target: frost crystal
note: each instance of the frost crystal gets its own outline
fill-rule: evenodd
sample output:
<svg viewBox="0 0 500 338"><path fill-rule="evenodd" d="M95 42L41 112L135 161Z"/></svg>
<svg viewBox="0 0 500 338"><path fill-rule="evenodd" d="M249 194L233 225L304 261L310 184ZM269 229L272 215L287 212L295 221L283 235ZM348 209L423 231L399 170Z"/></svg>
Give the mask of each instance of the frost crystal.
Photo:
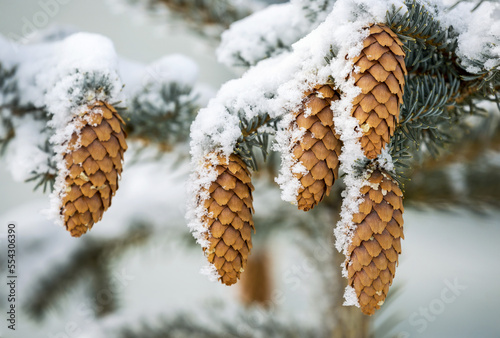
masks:
<svg viewBox="0 0 500 338"><path fill-rule="evenodd" d="M360 307L358 299L356 292L354 288L348 285L345 290L344 294L344 298L345 300L343 304L345 306L353 306Z"/></svg>

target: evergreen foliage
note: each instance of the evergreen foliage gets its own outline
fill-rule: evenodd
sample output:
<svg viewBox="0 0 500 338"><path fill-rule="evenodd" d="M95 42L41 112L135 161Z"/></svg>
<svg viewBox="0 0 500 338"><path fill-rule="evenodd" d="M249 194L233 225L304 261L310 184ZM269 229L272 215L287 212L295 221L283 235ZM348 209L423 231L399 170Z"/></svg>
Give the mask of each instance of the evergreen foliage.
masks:
<svg viewBox="0 0 500 338"><path fill-rule="evenodd" d="M210 307L204 311L203 315L208 317L208 321L217 323L217 326L214 328L189 314L181 313L171 317L158 318L159 326L156 322L153 326L146 321L140 324L138 328L125 328L111 334L113 337L122 338L132 338L140 335L148 338L191 337L209 338L216 337L230 337L249 338L258 336L265 337L274 337L307 338L328 337L327 333L320 328L308 328L295 324L283 323L271 313L262 314L254 314L252 309L238 311L234 320L230 321L217 313L221 312L217 307ZM257 324L254 319L256 315L263 318Z"/></svg>
<svg viewBox="0 0 500 338"><path fill-rule="evenodd" d="M388 149L396 168L396 178L405 184L405 201L436 206L447 204L500 206L500 178L497 164L489 160L492 151L500 151L500 128L492 109L485 109L485 102L493 102L500 110L500 66L487 67L483 61L492 57L486 54L483 60L468 60L480 71L474 74L467 71L457 56L457 34L452 27L444 28L418 0L408 0L409 11L404 13L395 8L387 13L386 22L404 43L408 73L400 120ZM176 145L186 143L189 137L189 128L198 110L197 96L193 88L173 82L159 86L145 86L138 91L124 110L127 124L126 129L131 139L139 140L142 144L159 146L163 151L170 151ZM44 278L25 303L25 308L35 318L41 320L46 312L70 287L61 288L61 283L67 286L75 282L83 275L91 275L93 282L91 287L93 295L101 287L111 287L108 264L111 258L119 255L132 246L142 243L150 234L147 228L139 227L126 232L118 239L89 242L74 252L65 266L58 267ZM232 0L151 0L148 6L161 2L177 13L181 13L199 32L211 25L224 28L253 12L251 6L235 7ZM247 119L242 111L230 112L239 117L241 134L233 151L253 170L258 171L258 164L269 157L269 147L281 121L263 112L251 119ZM0 155L4 153L15 136L15 120L28 115L47 123L51 119L45 109L20 102L16 80L16 68L6 69L0 65L0 95L3 99L0 106ZM222 323L223 332L204 326L185 313L170 318L160 318L160 325L143 324L139 330L135 328L120 329L116 336L125 337L151 337L186 336L221 337L225 333L243 337L252 336L255 331L245 336L223 318L213 319ZM325 332L294 326L285 326L268 317L268 322L257 328L264 336L311 337L326 336ZM27 182L35 181L35 189L53 187L56 170L52 147L48 141L52 131L47 129L47 140L41 149L47 154L47 171L33 171ZM278 38L276 44L267 44L261 60L249 60L237 53L233 56L240 62L233 64L250 67L262 60L291 50L291 45ZM81 93L80 102L86 102L88 92L111 92L109 78L96 78L92 73L78 89ZM333 0L303 0L304 15L314 24L333 4ZM103 316L116 310L118 303L115 298L107 305L95 304L95 316ZM336 185L334 196L324 203L328 212L339 207L341 189ZM458 167L466 190L459 190L449 172ZM360 172L372 165L373 161L366 159L358 162ZM285 213L274 213L270 220L278 222L286 217ZM325 57L327 64L337 57L332 48ZM307 228L307 222L300 222L299 227L311 232L320 230ZM245 315L241 315L241 323L249 319ZM486 1L479 0L474 10ZM263 230L266 235L272 231Z"/></svg>
<svg viewBox="0 0 500 338"><path fill-rule="evenodd" d="M267 159L270 139L277 127L278 119L274 118L270 118L268 114L260 115L249 120L246 119L242 113L240 113L240 128L242 134L238 140L234 151L245 163L250 169L257 171L258 169L257 163L258 163L255 152L256 148L260 150L263 157L264 161Z"/></svg>
<svg viewBox="0 0 500 338"><path fill-rule="evenodd" d="M88 290L90 298L95 302L92 306L95 316L103 316L115 310L117 306L117 299L113 298L116 293L110 272L110 267L113 260L132 248L143 244L147 241L151 234L149 227L143 224L133 224L123 235L115 238L89 241L75 249L68 258L65 264L54 266L39 280L38 284L27 297L23 305L25 310L34 320L42 321L47 313L47 309L55 305L66 294L75 288L84 275L86 280L90 277L91 284ZM110 291L106 293L111 299L103 299L96 297L102 290Z"/></svg>
<svg viewBox="0 0 500 338"><path fill-rule="evenodd" d="M130 137L141 139L147 143L151 143L161 145L166 150L176 143L186 141L189 135L189 128L195 116L198 109L197 101L198 97L190 86L184 86L174 82L170 83L162 84L160 88L157 86L146 86L138 93L133 97L127 109L128 113L127 131Z"/></svg>

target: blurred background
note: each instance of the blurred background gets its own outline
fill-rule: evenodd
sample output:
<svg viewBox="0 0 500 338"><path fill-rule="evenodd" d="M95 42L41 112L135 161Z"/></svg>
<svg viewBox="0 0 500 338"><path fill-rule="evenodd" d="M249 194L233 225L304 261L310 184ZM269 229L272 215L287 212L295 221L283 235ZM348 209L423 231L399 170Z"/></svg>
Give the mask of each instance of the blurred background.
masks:
<svg viewBox="0 0 500 338"><path fill-rule="evenodd" d="M342 307L341 295L347 281L339 276L341 259L334 248L333 230L338 212L339 188L322 207L306 214L280 200L280 192L273 180L279 160L274 155L256 178L255 208L257 233L249 267L237 285L229 287L208 281L199 271L206 261L185 224L185 182L189 174L188 140L184 137L172 147L133 143L125 156L126 167L112 207L90 233L80 238L71 238L65 230L46 220L39 211L49 206L48 194L33 189L35 184L13 181L11 164L5 156L0 162L1 268L5 271L5 230L8 222L16 222L18 234L18 319L16 333L8 330L4 319L0 329L0 337L351 337L359 326L367 327L368 337L500 337L500 297L498 261L500 257L500 179L498 119L488 122L489 133L470 134L471 144L454 149L439 164L431 161L417 169L413 180L406 185L405 238L395 280L386 303L372 318L365 317L356 309ZM90 0L41 1L37 0L12 1L0 0L0 33L5 37L22 35L26 24L42 11L48 14L25 43L35 43L80 31L102 34L112 40L120 57L127 62L146 65L171 54L181 54L196 63L197 78L193 86L191 113L206 104L224 82L241 75L244 69L229 69L217 62L216 52L221 32L232 22L277 1L261 2L241 1L237 11L224 13L224 1L220 2L220 17L205 16L210 9L182 7L174 1ZM5 310L7 287L0 287L0 303ZM57 5L47 12L49 2Z"/></svg>

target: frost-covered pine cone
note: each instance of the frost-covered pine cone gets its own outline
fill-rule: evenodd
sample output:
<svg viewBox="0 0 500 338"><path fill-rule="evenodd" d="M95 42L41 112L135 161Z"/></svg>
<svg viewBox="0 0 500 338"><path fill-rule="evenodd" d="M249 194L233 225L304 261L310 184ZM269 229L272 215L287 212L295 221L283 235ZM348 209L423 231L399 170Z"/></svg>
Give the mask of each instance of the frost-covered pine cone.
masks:
<svg viewBox="0 0 500 338"><path fill-rule="evenodd" d="M223 156L218 156L218 164L215 168L218 174L217 178L211 185L209 189L210 198L203 203L208 212L203 223L208 226L207 238L210 244L206 251L208 261L216 267L221 282L227 285L235 284L238 280L247 263L248 256L252 247L251 233L255 230L252 215L253 211L253 203L252 192L254 188L251 182L251 174L246 165L237 155L232 154L228 160Z"/></svg>
<svg viewBox="0 0 500 338"><path fill-rule="evenodd" d="M356 292L362 312L371 316L384 302L393 279L398 261L398 256L401 252L401 245L400 240L404 239L403 232L403 195L397 183L385 172L376 169L370 173L368 180L369 184L363 186L361 190L363 201L359 206L359 212L353 215L353 221L357 226L348 250L349 259L346 263L347 267L349 284Z"/></svg>
<svg viewBox="0 0 500 338"><path fill-rule="evenodd" d="M354 58L354 68L359 67L359 72L353 71L350 75L354 78L356 86L360 87L363 92L354 99L352 114L359 122L363 135L360 141L366 157L370 159L376 158L380 153L394 133L395 127L399 121L400 105L403 101L403 97L405 81L404 77L407 73L404 60L405 54L401 47L402 43L395 33L385 25L373 25L369 28L370 34L363 42L364 47L360 54Z"/></svg>
<svg viewBox="0 0 500 338"><path fill-rule="evenodd" d="M297 197L298 208L302 210L307 211L311 209L323 199L325 195L328 195L338 175L339 158L341 150L341 142L335 132L333 122L333 113L330 107L332 101L340 99L338 95L330 85L322 85L315 88L312 92L307 95L301 108L295 113L297 126L306 130L302 138L294 147L292 151L295 158L307 169L307 173L295 174L301 184Z"/></svg>
<svg viewBox="0 0 500 338"><path fill-rule="evenodd" d="M73 134L63 155L64 160L68 171L64 181L65 185L61 193L62 201L60 212L64 220L66 228L73 237L79 237L93 227L94 223L98 222L111 204L111 199L118 188L118 181L122 171L123 154L128 147L125 140L126 134L123 128L124 122L115 109L106 102L97 102L83 114L78 115L73 122L78 130Z"/></svg>

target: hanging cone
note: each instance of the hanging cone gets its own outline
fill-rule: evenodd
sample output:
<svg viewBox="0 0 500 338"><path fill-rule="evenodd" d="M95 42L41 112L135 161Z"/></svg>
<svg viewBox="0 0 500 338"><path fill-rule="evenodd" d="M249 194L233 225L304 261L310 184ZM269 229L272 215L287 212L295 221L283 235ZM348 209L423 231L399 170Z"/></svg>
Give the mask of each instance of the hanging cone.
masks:
<svg viewBox="0 0 500 338"><path fill-rule="evenodd" d="M292 151L295 158L307 169L307 173L300 173L296 175L302 185L298 192L297 199L298 208L302 210L307 211L311 209L323 199L325 195L329 195L330 190L338 176L338 168L341 149L342 144L338 136L335 132L333 122L333 113L330 107L332 101L340 99L338 95L330 85L323 85L315 88L304 100L303 106L295 113L297 126L306 130L302 138L294 147Z"/></svg>
<svg viewBox="0 0 500 338"><path fill-rule="evenodd" d="M208 225L209 232L207 236L210 244L206 251L209 262L215 266L219 275L219 279L223 284L230 285L236 283L246 266L249 253L252 247L251 234L255 230L252 215L253 211L253 203L252 192L254 188L251 182L251 175L245 163L236 155L232 154L229 158L229 163L223 155L218 157L218 164L215 169L219 176L211 185L209 190L210 198L205 201L204 206L209 213L202 222Z"/></svg>
<svg viewBox="0 0 500 338"><path fill-rule="evenodd" d="M359 212L353 215L353 220L357 227L353 236L351 245L348 250L349 259L346 263L349 285L355 289L362 312L371 316L384 302L393 279L401 248L400 241L403 237L403 195L397 183L386 173L374 169L368 180L370 184L362 187L363 201L359 207Z"/></svg>
<svg viewBox="0 0 500 338"><path fill-rule="evenodd" d="M360 54L354 58L354 68L359 67L359 73L354 70L351 74L356 84L363 92L354 99L352 114L359 122L363 135L360 141L366 157L372 159L377 157L393 135L396 125L399 121L400 106L403 102L403 97L405 81L404 77L407 73L404 61L405 54L402 48L402 43L394 32L385 25L373 25L369 28L370 34L363 42L364 47Z"/></svg>
<svg viewBox="0 0 500 338"><path fill-rule="evenodd" d="M248 306L258 305L266 308L270 305L272 297L272 274L270 256L265 248L253 253L249 258L245 272L240 281L240 292L242 303Z"/></svg>
<svg viewBox="0 0 500 338"><path fill-rule="evenodd" d="M73 237L79 237L93 227L94 223L98 222L111 204L111 199L118 188L118 180L121 174L123 155L127 147L125 140L126 134L123 128L124 123L117 111L109 104L102 102L97 102L83 114L79 115L74 122L78 131L74 133L63 156L68 172L65 178L65 188L63 188L61 214L64 218L66 228Z"/></svg>

